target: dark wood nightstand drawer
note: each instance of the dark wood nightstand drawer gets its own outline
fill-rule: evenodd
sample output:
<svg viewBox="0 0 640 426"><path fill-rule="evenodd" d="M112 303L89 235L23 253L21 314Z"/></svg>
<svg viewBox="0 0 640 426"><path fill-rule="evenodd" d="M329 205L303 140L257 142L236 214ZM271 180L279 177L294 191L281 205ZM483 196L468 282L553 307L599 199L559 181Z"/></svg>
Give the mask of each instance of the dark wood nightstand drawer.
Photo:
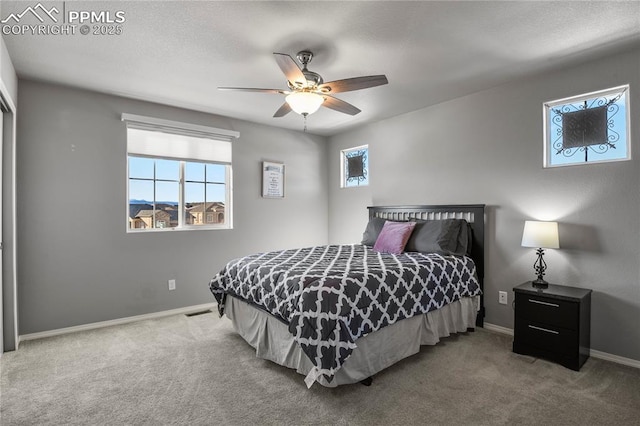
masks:
<svg viewBox="0 0 640 426"><path fill-rule="evenodd" d="M576 330L578 326L579 314L579 307L578 303L529 294L517 293L515 299L518 312L521 317L536 323L551 325L567 329Z"/></svg>
<svg viewBox="0 0 640 426"><path fill-rule="evenodd" d="M577 332L574 330L570 330L545 324L537 323L526 321L517 321L515 331L517 338L525 342L530 346L545 350L553 351L553 353L571 355L575 350L577 339Z"/></svg>

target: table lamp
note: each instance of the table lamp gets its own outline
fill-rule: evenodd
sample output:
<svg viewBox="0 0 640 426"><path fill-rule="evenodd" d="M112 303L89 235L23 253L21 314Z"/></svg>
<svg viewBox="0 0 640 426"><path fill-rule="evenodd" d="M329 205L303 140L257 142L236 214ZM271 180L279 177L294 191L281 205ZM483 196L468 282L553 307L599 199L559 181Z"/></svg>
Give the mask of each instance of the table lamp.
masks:
<svg viewBox="0 0 640 426"><path fill-rule="evenodd" d="M540 288L547 288L548 282L543 279L547 265L543 258L544 252L543 248L559 248L558 226L557 222L525 221L521 246L537 248L536 253L538 257L534 265L534 269L537 275L537 279L532 282L532 286Z"/></svg>

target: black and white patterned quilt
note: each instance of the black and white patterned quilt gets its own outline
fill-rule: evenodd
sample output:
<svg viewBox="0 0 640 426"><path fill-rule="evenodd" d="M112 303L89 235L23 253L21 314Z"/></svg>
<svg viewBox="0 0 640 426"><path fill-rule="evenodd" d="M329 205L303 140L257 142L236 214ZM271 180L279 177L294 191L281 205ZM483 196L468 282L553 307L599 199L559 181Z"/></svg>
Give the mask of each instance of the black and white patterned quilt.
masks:
<svg viewBox="0 0 640 426"><path fill-rule="evenodd" d="M227 294L238 297L263 309L287 323L290 332L314 365L312 380L322 375L330 381L356 347L357 339L400 320L440 308L463 297L481 294L474 262L468 257L410 252L399 255L378 253L363 245L329 245L257 254L230 261L223 270L212 279L209 286L218 303L220 315L224 313L224 301Z"/></svg>

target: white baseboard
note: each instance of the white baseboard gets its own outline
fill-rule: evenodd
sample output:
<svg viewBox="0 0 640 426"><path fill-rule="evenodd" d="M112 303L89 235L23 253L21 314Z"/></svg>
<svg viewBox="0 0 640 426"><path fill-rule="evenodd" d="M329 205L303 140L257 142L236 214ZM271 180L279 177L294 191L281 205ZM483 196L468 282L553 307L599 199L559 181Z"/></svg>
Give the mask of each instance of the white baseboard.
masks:
<svg viewBox="0 0 640 426"><path fill-rule="evenodd" d="M620 364L637 368L640 368L640 360L636 360L619 356L596 350L590 348L590 356L594 358L605 360ZM483 328L495 332L508 335L513 336L513 329L508 328L500 326L485 322Z"/></svg>
<svg viewBox="0 0 640 426"><path fill-rule="evenodd" d="M628 366L634 367L640 369L640 360L636 360L615 355L591 349L590 352L590 356L600 359Z"/></svg>
<svg viewBox="0 0 640 426"><path fill-rule="evenodd" d="M492 331L497 333L504 334L512 336L514 334L512 329L500 326L485 322L483 326L486 330Z"/></svg>
<svg viewBox="0 0 640 426"><path fill-rule="evenodd" d="M41 332L27 334L19 336L19 341L31 340L71 333L129 323L139 321L159 318L174 315L193 313L215 308L217 303L208 303L206 304L198 305L164 311L117 319L86 324Z"/></svg>

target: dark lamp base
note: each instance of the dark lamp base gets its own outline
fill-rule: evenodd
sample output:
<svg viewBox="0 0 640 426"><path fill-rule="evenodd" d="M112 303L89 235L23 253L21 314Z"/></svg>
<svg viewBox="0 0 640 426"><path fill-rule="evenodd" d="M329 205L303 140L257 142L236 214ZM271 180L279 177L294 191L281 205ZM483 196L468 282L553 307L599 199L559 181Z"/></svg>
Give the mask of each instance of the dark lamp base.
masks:
<svg viewBox="0 0 640 426"><path fill-rule="evenodd" d="M538 288L547 288L548 286L548 282L540 278L536 279L537 280L532 281L532 286Z"/></svg>
<svg viewBox="0 0 640 426"><path fill-rule="evenodd" d="M544 275L547 268L546 262L545 262L543 257L544 251L541 247L536 250L537 259L534 265L534 269L537 275L537 279L531 283L533 287L542 289L548 287L548 283L543 278Z"/></svg>

